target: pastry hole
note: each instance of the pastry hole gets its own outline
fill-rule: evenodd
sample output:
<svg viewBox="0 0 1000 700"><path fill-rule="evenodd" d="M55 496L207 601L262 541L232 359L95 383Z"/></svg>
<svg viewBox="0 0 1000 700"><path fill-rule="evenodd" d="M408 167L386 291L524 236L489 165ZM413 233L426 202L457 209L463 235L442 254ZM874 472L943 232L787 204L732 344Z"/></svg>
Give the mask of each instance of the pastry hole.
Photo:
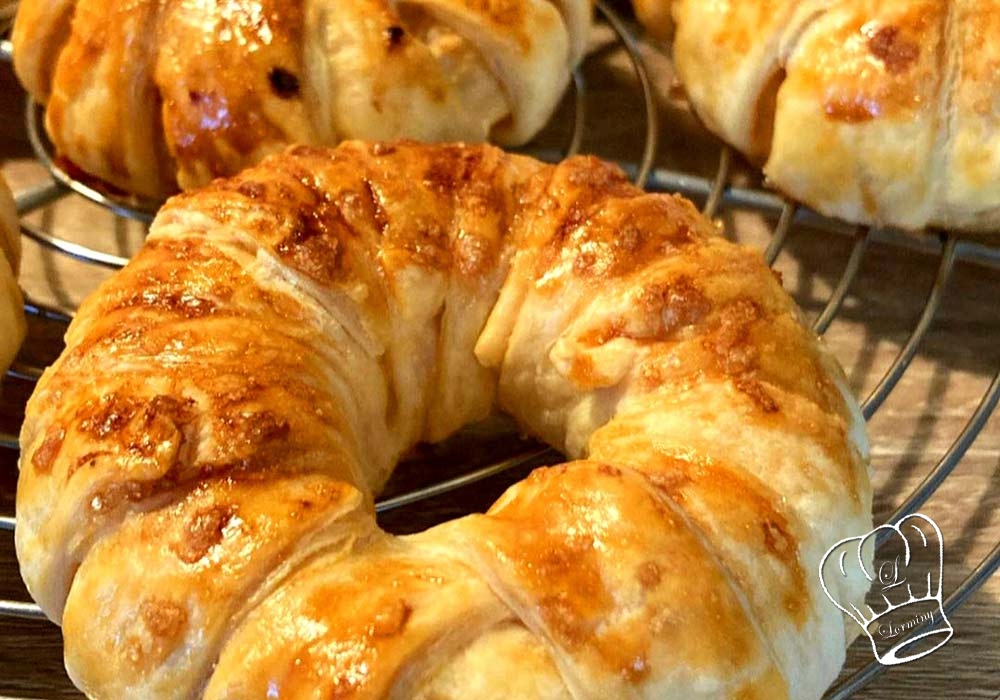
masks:
<svg viewBox="0 0 1000 700"><path fill-rule="evenodd" d="M275 67L269 72L268 79L272 89L277 96L283 99L289 99L298 96L300 88L298 78L292 73L280 67Z"/></svg>
<svg viewBox="0 0 1000 700"><path fill-rule="evenodd" d="M395 49L400 47L405 37L406 33L405 29L401 26L397 25L393 25L386 28L383 33L387 46L390 50Z"/></svg>

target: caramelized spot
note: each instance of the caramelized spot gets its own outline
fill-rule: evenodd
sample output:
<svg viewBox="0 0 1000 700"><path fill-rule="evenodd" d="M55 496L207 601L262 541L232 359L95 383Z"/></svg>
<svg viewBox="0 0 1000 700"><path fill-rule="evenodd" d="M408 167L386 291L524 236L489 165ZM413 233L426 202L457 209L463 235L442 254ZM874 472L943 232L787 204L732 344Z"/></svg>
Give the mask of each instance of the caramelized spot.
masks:
<svg viewBox="0 0 1000 700"><path fill-rule="evenodd" d="M650 590L656 587L660 582L662 578L662 573L659 567L655 561L650 560L639 566L637 573L637 579L645 590Z"/></svg>
<svg viewBox="0 0 1000 700"><path fill-rule="evenodd" d="M261 199L266 195L267 191L266 184L261 182L251 180L247 180L240 183L237 188L237 191L241 194L251 199Z"/></svg>
<svg viewBox="0 0 1000 700"><path fill-rule="evenodd" d="M578 353L573 356L572 363L569 372L568 377L577 387L587 387L602 386L604 383L604 376L598 371L593 359L589 354Z"/></svg>
<svg viewBox="0 0 1000 700"><path fill-rule="evenodd" d="M153 599L146 599L140 606L140 615L151 634L166 640L174 639L181 634L187 622L187 613L185 609L176 603L169 601Z"/></svg>
<svg viewBox="0 0 1000 700"><path fill-rule="evenodd" d="M265 443L272 442L282 442L288 438L291 428L288 421L267 410L251 413L240 413L223 417L223 424L229 429L235 433L238 439L251 446L258 447Z"/></svg>
<svg viewBox="0 0 1000 700"><path fill-rule="evenodd" d="M753 324L763 317L763 311L757 303L748 299L740 299L725 307L720 313L718 327L704 338L702 342L705 348L714 354L718 369L729 376L738 377L744 375L757 367L759 359L759 350L750 337L750 331Z"/></svg>
<svg viewBox="0 0 1000 700"><path fill-rule="evenodd" d="M831 120L849 123L862 123L879 117L881 113L881 106L878 101L860 95L851 97L837 96L829 98L825 104L825 114Z"/></svg>
<svg viewBox="0 0 1000 700"><path fill-rule="evenodd" d="M182 433L182 428L197 419L196 403L192 398L180 399L164 395L157 395L142 409L135 436L127 445L130 451L141 456L151 456L161 443L162 439ZM153 429L156 423L160 424L159 429Z"/></svg>
<svg viewBox="0 0 1000 700"><path fill-rule="evenodd" d="M185 563L192 564L204 558L212 548L222 541L224 530L231 521L235 513L232 506L224 504L217 504L198 512L186 523L183 540L174 547L175 554Z"/></svg>
<svg viewBox="0 0 1000 700"><path fill-rule="evenodd" d="M582 333L579 339L582 344L593 346L603 345L616 338L626 338L636 341L667 340L682 328L698 323L712 310L711 302L687 275L683 275L672 281L644 287L629 310L629 316L617 318L603 325Z"/></svg>
<svg viewBox="0 0 1000 700"><path fill-rule="evenodd" d="M737 379L735 384L737 389L742 393L746 395L762 410L766 413L776 413L781 409L776 402L759 381L749 376L742 376Z"/></svg>
<svg viewBox="0 0 1000 700"><path fill-rule="evenodd" d="M182 639L188 624L188 611L176 602L153 598L148 598L139 605L138 615L146 634L130 637L125 643L129 659L136 665L150 665L162 663L173 651Z"/></svg>
<svg viewBox="0 0 1000 700"><path fill-rule="evenodd" d="M110 449L104 452L96 451L85 455L75 462L75 469L84 466L102 454L126 455L129 461L139 460L146 465L142 471L148 470L148 480L127 480L110 484L92 493L89 504L90 512L97 513L116 509L125 503L141 501L152 495L170 490L192 475L184 471L189 456L184 448L191 428L198 416L194 400L158 395L147 401L111 395L102 398L96 406L89 404L82 409L84 416L79 425L81 432L103 439Z"/></svg>
<svg viewBox="0 0 1000 700"><path fill-rule="evenodd" d="M461 232L456 238L452 247L452 257L454 261L456 271L465 278L479 278L494 268L498 255L497 246L494 241L484 236L469 234Z"/></svg>
<svg viewBox="0 0 1000 700"><path fill-rule="evenodd" d="M633 337L627 333L624 319L618 318L599 327L586 331L579 336L580 342L586 345L595 346L604 345L615 338L622 337Z"/></svg>
<svg viewBox="0 0 1000 700"><path fill-rule="evenodd" d="M402 634L412 613L412 607L403 600L393 600L384 608L376 612L370 630L370 636L378 638L384 638L396 636Z"/></svg>
<svg viewBox="0 0 1000 700"><path fill-rule="evenodd" d="M179 424L188 424L197 417L196 404L195 400L190 398L176 398L172 396L158 395L153 398L145 413L146 421L151 422L157 415L162 415Z"/></svg>
<svg viewBox="0 0 1000 700"><path fill-rule="evenodd" d="M600 474L613 478L618 479L622 478L622 470L614 466L602 463L597 466L597 469Z"/></svg>
<svg viewBox="0 0 1000 700"><path fill-rule="evenodd" d="M579 613L579 608L571 599L571 595L562 593L554 593L540 600L539 606L542 617L547 627L558 636L560 640L571 648L578 648L584 646L595 637L596 627L596 622L583 617ZM588 584L581 590L586 592L593 591ZM586 583L590 582L589 576Z"/></svg>
<svg viewBox="0 0 1000 700"><path fill-rule="evenodd" d="M88 466L92 468L97 465L97 459L100 457L113 454L111 451L105 450L94 451L89 452L77 458L75 462L67 469L67 478L71 477L77 471L84 466Z"/></svg>
<svg viewBox="0 0 1000 700"><path fill-rule="evenodd" d="M267 386L257 377L247 377L231 390L219 393L217 397L221 404L227 407L231 407L261 398L267 392Z"/></svg>
<svg viewBox="0 0 1000 700"><path fill-rule="evenodd" d="M560 223L554 234L546 244L539 257L541 276L567 253L571 255L573 274L598 281L630 274L652 262L674 254L697 238L700 234L693 224L697 215L690 205L672 196L643 194L622 186L616 178L610 178L613 171L605 174L608 182L601 185L602 189L586 188L559 219Z"/></svg>
<svg viewBox="0 0 1000 700"><path fill-rule="evenodd" d="M179 399L169 396L159 395L147 400L124 396L115 393L102 397L98 402L90 402L80 409L79 431L86 435L122 445L138 457L149 457L165 442L183 435L182 428L196 419L195 402L191 399Z"/></svg>
<svg viewBox="0 0 1000 700"><path fill-rule="evenodd" d="M157 491L156 484L148 482L140 482L131 480L111 484L105 488L92 494L88 507L91 513L95 514L115 511L124 504L142 501Z"/></svg>
<svg viewBox="0 0 1000 700"><path fill-rule="evenodd" d="M410 230L404 233L400 230L395 231L387 248L393 248L406 254L410 262L433 270L449 270L452 265L451 243L447 232L435 220L428 220L424 222L415 222Z"/></svg>
<svg viewBox="0 0 1000 700"><path fill-rule="evenodd" d="M454 194L470 181L478 170L483 157L482 151L455 147L444 147L435 158L431 159L423 176L423 184L428 188L440 194Z"/></svg>
<svg viewBox="0 0 1000 700"><path fill-rule="evenodd" d="M539 611L546 624L562 642L572 648L585 645L594 639L601 621L601 615L611 607L611 597L602 580L600 562L594 551L593 538L588 536L564 537L558 538L544 538L545 542L534 543L529 554L516 563L522 575L532 581L531 588L539 592Z"/></svg>
<svg viewBox="0 0 1000 700"><path fill-rule="evenodd" d="M607 195L625 196L635 194L636 190L629 182L625 172L617 166L601 160L595 156L576 156L565 161L557 167L569 169L567 180L586 191L602 192Z"/></svg>
<svg viewBox="0 0 1000 700"><path fill-rule="evenodd" d="M694 324L701 320L711 309L711 302L697 286L689 276L682 276L662 288L650 290L659 306L661 319L663 324L660 337L668 337L680 328Z"/></svg>
<svg viewBox="0 0 1000 700"><path fill-rule="evenodd" d="M343 252L336 232L350 233L350 228L335 204L323 200L311 205L304 205L298 208L297 217L293 230L275 246L275 251L295 268L321 284L328 284L338 279L343 271Z"/></svg>
<svg viewBox="0 0 1000 700"><path fill-rule="evenodd" d="M385 208L379 195L376 191L371 181L366 177L362 182L363 188L368 198L371 208L371 214L374 224L381 235L385 236L390 223Z"/></svg>
<svg viewBox="0 0 1000 700"><path fill-rule="evenodd" d="M650 470L646 474L646 478L673 501L680 503L684 501L684 489L694 482L692 471L697 467L689 461L670 455L654 452L654 461L650 463Z"/></svg>
<svg viewBox="0 0 1000 700"><path fill-rule="evenodd" d="M760 556L770 556L779 564L781 577L772 581L769 595L777 599L798 623L804 622L810 600L802 594L806 580L795 535L788 520L780 509L777 495L753 477L731 468L705 460L693 461L652 450L644 465L650 482L659 489L672 501L680 505L695 498L703 504L701 508L684 508L697 524L703 512L720 513L722 517L715 516L712 527L701 526L706 531L720 529L742 546L748 546Z"/></svg>
<svg viewBox="0 0 1000 700"><path fill-rule="evenodd" d="M868 41L868 48L872 55L882 61L887 71L891 74L897 75L906 71L919 59L920 50L919 45L901 36L899 27L889 25L880 28Z"/></svg>
<svg viewBox="0 0 1000 700"><path fill-rule="evenodd" d="M156 284L155 282L142 291L122 301L114 309L122 309L136 307L154 308L160 310L175 313L187 319L193 319L202 318L216 313L218 307L215 302L192 293L179 285L174 285L169 282Z"/></svg>
<svg viewBox="0 0 1000 700"><path fill-rule="evenodd" d="M43 475L51 473L54 462L62 446L65 436L65 431L52 424L48 429L45 437L42 443L32 456L31 463L37 474Z"/></svg>
<svg viewBox="0 0 1000 700"><path fill-rule="evenodd" d="M102 398L96 406L91 405L84 408L84 416L79 425L80 431L90 436L102 439L121 430L126 426L140 408L136 400L122 397L116 393Z"/></svg>
<svg viewBox="0 0 1000 700"><path fill-rule="evenodd" d="M761 523L765 545L770 552L779 558L783 558L787 557L789 552L795 552L795 547L794 540L786 528L786 523L781 519L768 519Z"/></svg>

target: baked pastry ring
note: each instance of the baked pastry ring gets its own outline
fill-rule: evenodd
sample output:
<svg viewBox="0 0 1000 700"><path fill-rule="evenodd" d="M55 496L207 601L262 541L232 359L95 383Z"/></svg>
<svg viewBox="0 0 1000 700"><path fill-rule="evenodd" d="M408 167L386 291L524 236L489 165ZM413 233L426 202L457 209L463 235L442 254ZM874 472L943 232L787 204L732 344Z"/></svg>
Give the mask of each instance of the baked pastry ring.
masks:
<svg viewBox="0 0 1000 700"><path fill-rule="evenodd" d="M158 199L177 190L207 183L213 177L232 174L291 143L334 145L344 138L496 141L510 146L524 143L542 128L563 94L571 72L582 56L592 20L590 0L400 0L238 0L203 2L184 0L22 0L13 30L14 68L29 93L46 107L46 129L57 151L88 173L127 192Z"/></svg>
<svg viewBox="0 0 1000 700"><path fill-rule="evenodd" d="M659 11L643 15L661 32L672 10L675 29L673 52L676 68L697 113L714 133L761 163L771 185L827 215L855 222L918 229L930 226L987 231L1000 228L1000 41L1000 0L798 0L719 2L696 0L646 0Z"/></svg>
<svg viewBox="0 0 1000 700"><path fill-rule="evenodd" d="M431 698L818 698L844 660L845 622L825 598L815 572L824 550L845 536L871 530L871 497L863 423L836 364L799 320L798 311L758 252L729 243L684 199L639 191L616 168L584 156L551 166L485 146L348 143L330 151L298 146L231 179L168 200L137 256L82 305L66 336L66 350L39 382L23 423L16 543L24 580L47 615L63 624L68 673L89 696L104 698L384 697ZM437 441L496 407L574 460L533 474L512 488L484 515L467 516L409 537L393 537L377 529L371 501L402 454L420 440ZM836 594L861 605L868 581L844 578Z"/></svg>
<svg viewBox="0 0 1000 700"><path fill-rule="evenodd" d="M26 322L24 317L23 300L17 280L21 251L20 229L13 196L4 178L0 175L0 374L10 366L20 347L26 334Z"/></svg>

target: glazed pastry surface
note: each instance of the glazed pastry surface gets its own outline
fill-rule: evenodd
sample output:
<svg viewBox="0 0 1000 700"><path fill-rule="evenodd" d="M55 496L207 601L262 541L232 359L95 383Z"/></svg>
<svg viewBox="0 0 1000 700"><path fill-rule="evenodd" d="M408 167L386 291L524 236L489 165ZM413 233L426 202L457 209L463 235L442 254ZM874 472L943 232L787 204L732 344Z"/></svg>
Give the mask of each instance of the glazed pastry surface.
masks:
<svg viewBox="0 0 1000 700"><path fill-rule="evenodd" d="M428 141L494 141L511 146L524 143L542 128L560 99L588 38L591 18L590 0L403 0L397 3L386 0L21 0L13 32L14 64L18 77L35 100L46 105L46 129L57 151L85 172L125 192L156 199L236 172L293 143L333 145L347 138L386 139L403 137Z"/></svg>
<svg viewBox="0 0 1000 700"><path fill-rule="evenodd" d="M297 146L235 177L169 200L139 254L83 304L67 334L65 352L37 385L24 422L16 542L25 582L46 613L63 626L68 672L91 698L244 698L820 698L844 660L845 622L824 597L816 572L821 555L837 540L871 529L871 491L863 423L840 370L800 319L798 311L758 252L729 243L685 199L641 192L615 167L582 156L551 166L485 146L348 143L330 151ZM435 441L499 408L570 459L518 482L485 514L466 516L412 536L392 537L375 526L372 500L401 456L419 440ZM868 582L844 578L840 597L861 604Z"/></svg>
<svg viewBox="0 0 1000 700"><path fill-rule="evenodd" d="M665 31L672 21L676 26L673 52L676 68L697 113L710 129L763 166L768 183L823 213L855 222L915 229L935 226L988 232L1000 226L1000 45L992 39L1000 29L999 0L762 0L711 2L700 0L645 0L656 9L641 14L653 31Z"/></svg>

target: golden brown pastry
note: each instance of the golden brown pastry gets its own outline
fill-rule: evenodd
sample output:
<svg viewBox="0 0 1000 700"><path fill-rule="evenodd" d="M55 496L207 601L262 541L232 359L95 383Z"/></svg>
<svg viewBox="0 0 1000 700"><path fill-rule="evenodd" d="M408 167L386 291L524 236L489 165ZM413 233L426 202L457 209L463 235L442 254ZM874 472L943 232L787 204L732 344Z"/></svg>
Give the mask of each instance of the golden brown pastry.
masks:
<svg viewBox="0 0 1000 700"><path fill-rule="evenodd" d="M16 280L21 256L21 245L19 224L13 197L3 177L0 175L0 376L10 366L24 339L26 331L22 296Z"/></svg>
<svg viewBox="0 0 1000 700"><path fill-rule="evenodd" d="M553 166L488 147L348 144L331 151L297 147L229 180L173 198L161 210L139 255L84 303L67 334L65 352L36 386L24 422L16 542L24 580L46 614L63 625L67 667L75 682L93 698L592 698L819 698L844 659L845 622L822 593L816 566L830 544L871 528L871 497L863 423L841 375L757 252L727 242L685 199L641 192L615 168L588 157ZM436 441L497 407L568 456L570 463L537 471L507 492L486 514L461 518L413 536L392 537L376 527L371 502L399 458L419 440ZM868 581L843 578L837 593L860 604Z"/></svg>
<svg viewBox="0 0 1000 700"><path fill-rule="evenodd" d="M667 0L633 0L635 14L645 28L649 36L658 41L667 41L673 34L673 21L671 15L671 3Z"/></svg>
<svg viewBox="0 0 1000 700"><path fill-rule="evenodd" d="M583 50L590 26L591 0L401 0L241 0L197 2L179 0L22 0L13 32L15 71L31 95L46 106L46 128L57 150L85 171L128 192L155 198L231 174L290 143L335 144L345 138L383 139L405 137L431 141L490 139L513 145L524 143L540 130L554 109Z"/></svg>
<svg viewBox="0 0 1000 700"><path fill-rule="evenodd" d="M823 213L856 222L915 229L932 226L988 231L1000 227L1000 44L994 38L1000 30L1000 0L742 0L738 2L704 2L700 0L660 0L654 3L663 17L672 9L676 32L673 51L676 67L695 109L711 130L762 164L770 184Z"/></svg>

